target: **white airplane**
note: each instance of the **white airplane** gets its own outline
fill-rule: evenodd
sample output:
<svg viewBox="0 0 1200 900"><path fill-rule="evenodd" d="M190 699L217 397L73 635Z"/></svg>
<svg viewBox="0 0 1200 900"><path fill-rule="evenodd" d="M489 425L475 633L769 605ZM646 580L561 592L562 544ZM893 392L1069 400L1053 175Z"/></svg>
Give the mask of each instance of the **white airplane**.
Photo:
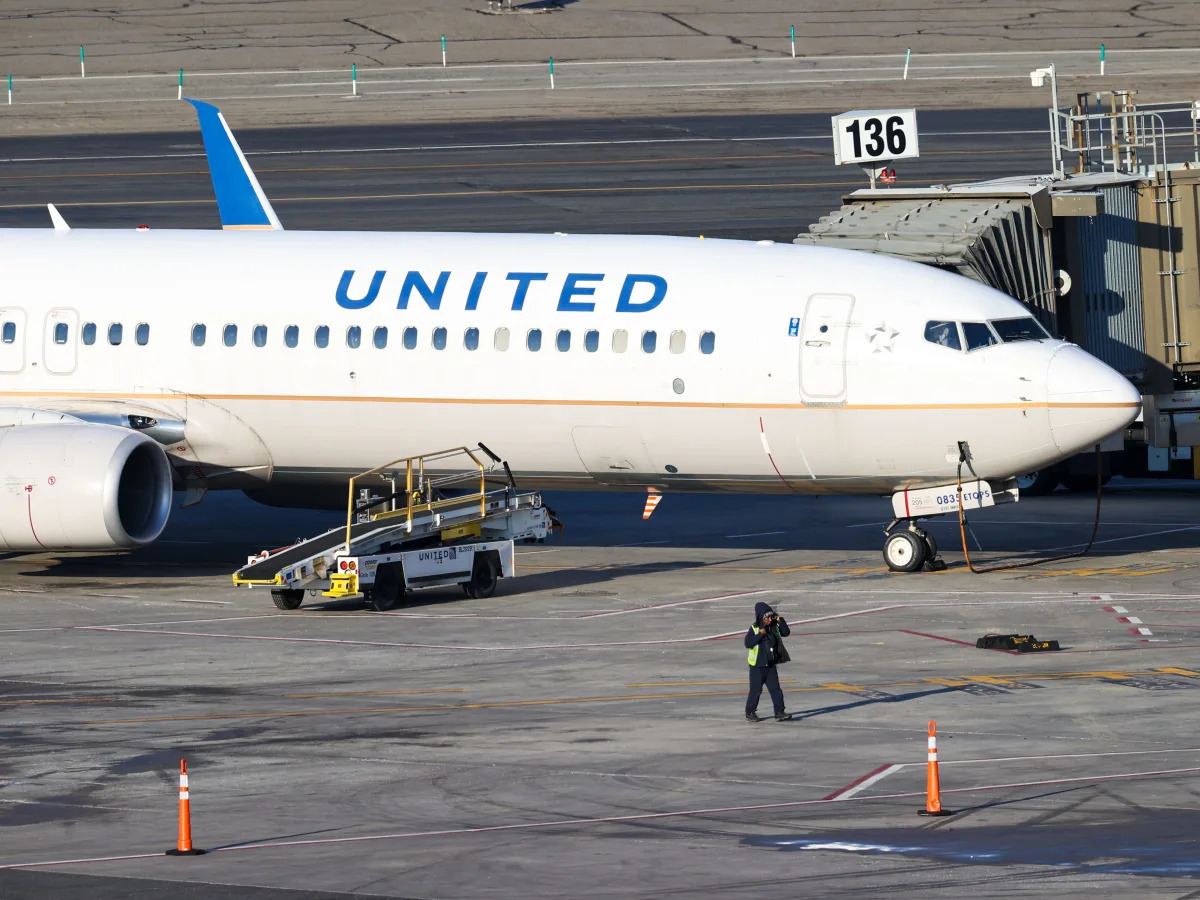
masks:
<svg viewBox="0 0 1200 900"><path fill-rule="evenodd" d="M5 229L0 318L0 549L19 551L132 548L155 540L167 522L173 490L240 489L269 504L344 507L347 478L388 460L484 439L512 459L523 488L879 494L955 484L962 443L970 447L975 475L995 484L1066 458L1130 424L1141 403L1127 379L1075 346L1050 337L1017 300L962 277L885 256L811 247L682 237L284 231L218 111L197 103L225 230L71 230L52 206L53 229ZM884 557L893 568L915 570L929 553L915 517L902 517L889 529Z"/></svg>

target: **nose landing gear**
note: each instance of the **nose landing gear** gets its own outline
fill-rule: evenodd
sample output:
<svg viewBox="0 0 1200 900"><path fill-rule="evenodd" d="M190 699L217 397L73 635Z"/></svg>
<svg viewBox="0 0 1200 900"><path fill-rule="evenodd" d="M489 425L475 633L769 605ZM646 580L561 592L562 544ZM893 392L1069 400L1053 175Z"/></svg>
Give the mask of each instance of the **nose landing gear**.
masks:
<svg viewBox="0 0 1200 900"><path fill-rule="evenodd" d="M908 573L920 571L939 571L946 569L946 564L939 556L936 542L932 535L916 526L914 519L895 519L885 530L885 539L882 552L884 560L891 571Z"/></svg>

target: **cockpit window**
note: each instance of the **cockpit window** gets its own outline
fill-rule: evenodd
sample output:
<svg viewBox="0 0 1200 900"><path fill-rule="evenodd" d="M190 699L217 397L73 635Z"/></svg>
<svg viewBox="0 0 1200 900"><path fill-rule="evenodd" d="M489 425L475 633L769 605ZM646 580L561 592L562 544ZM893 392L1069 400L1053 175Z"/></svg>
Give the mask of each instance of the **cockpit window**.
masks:
<svg viewBox="0 0 1200 900"><path fill-rule="evenodd" d="M926 324L925 331L925 339L929 342L955 350L962 350L956 323L952 321L931 321Z"/></svg>
<svg viewBox="0 0 1200 900"><path fill-rule="evenodd" d="M962 327L968 351L974 350L998 343L997 338L987 323L983 322L963 322Z"/></svg>
<svg viewBox="0 0 1200 900"><path fill-rule="evenodd" d="M1049 338L1048 334L1038 321L1031 317L992 320L990 324L1003 342L1011 342L1041 340Z"/></svg>

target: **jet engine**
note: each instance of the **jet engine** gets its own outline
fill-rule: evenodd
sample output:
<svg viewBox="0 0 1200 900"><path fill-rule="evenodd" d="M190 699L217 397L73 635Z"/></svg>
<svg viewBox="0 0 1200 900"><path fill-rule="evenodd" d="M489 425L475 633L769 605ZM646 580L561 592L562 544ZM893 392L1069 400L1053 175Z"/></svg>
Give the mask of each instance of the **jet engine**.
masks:
<svg viewBox="0 0 1200 900"><path fill-rule="evenodd" d="M77 422L0 427L0 550L19 551L64 550L106 550L138 547L156 539L165 527L169 514L173 489L171 468L162 446L146 435L115 426Z"/></svg>

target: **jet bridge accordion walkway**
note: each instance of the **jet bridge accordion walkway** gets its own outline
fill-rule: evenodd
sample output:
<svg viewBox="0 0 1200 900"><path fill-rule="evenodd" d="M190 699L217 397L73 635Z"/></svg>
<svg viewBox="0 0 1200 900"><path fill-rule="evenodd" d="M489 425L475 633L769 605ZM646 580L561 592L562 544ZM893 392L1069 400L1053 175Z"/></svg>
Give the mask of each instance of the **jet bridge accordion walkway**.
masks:
<svg viewBox="0 0 1200 900"><path fill-rule="evenodd" d="M506 465L482 444L475 448L458 448L394 461L350 478L346 524L290 546L254 555L232 576L235 586L268 587L277 592L321 591L332 597L346 593L336 588L343 564L380 555L425 548L450 546L465 540L504 541L543 540L553 528L560 527L538 492L518 492ZM496 465L503 466L507 482L501 487L489 486L489 476L496 473ZM466 472L459 470L463 456L473 464ZM490 467L479 459L485 455L492 458ZM389 491L384 495L373 492L381 487Z"/></svg>

